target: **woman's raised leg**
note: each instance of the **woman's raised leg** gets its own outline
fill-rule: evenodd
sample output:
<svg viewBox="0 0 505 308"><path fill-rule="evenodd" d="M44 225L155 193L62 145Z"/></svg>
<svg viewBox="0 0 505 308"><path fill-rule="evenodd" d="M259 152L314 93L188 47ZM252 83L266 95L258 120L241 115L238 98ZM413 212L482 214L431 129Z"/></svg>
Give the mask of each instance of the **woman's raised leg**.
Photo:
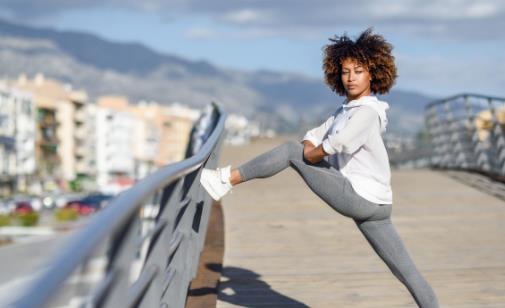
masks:
<svg viewBox="0 0 505 308"><path fill-rule="evenodd" d="M223 168L218 168L215 170L207 169L203 169L200 181L203 186L214 200L218 200L230 191L232 187L243 182L256 178L264 178L272 176L283 170L289 166L291 161L296 160L303 161L303 145L295 141L290 141L278 146L271 150L260 155L246 163L235 169L230 170L230 166Z"/></svg>
<svg viewBox="0 0 505 308"><path fill-rule="evenodd" d="M316 164L311 164L304 160L303 155L303 145L295 141L289 141L267 152L260 155L237 168L243 181L259 178L266 178L272 176L289 167L297 171L311 190L336 211L345 216L357 219L382 219L389 216L391 212L391 205L379 205L370 202L364 199L355 193L349 181L337 170L324 160Z"/></svg>
<svg viewBox="0 0 505 308"><path fill-rule="evenodd" d="M294 160L303 161L303 144L295 141L288 141L266 152L243 164L237 168L242 182L257 178L267 178L276 174L290 166L290 162Z"/></svg>

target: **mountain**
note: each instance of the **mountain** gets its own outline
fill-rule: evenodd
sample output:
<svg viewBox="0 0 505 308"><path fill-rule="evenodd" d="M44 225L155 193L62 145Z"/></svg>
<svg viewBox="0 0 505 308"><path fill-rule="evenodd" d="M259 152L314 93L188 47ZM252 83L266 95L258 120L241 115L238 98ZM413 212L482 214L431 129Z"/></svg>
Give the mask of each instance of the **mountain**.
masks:
<svg viewBox="0 0 505 308"><path fill-rule="evenodd" d="M220 102L228 112L240 113L260 122L263 126L273 128L279 131L301 131L316 124L330 113L343 100L329 90L321 80L297 74L268 71L245 72L237 70L221 68L204 61L192 61L171 55L160 53L138 43L128 43L112 42L91 34L69 31L60 31L49 29L39 29L0 20L0 76L15 78L21 73L32 76L41 71L47 76L73 84L77 88L85 88L92 98L102 95L113 94L122 94L128 96L131 101L150 100L168 103L178 101L199 108L213 101ZM383 98L391 102L390 119L390 132L405 135L412 135L422 126L424 105L434 99L418 93L395 90Z"/></svg>

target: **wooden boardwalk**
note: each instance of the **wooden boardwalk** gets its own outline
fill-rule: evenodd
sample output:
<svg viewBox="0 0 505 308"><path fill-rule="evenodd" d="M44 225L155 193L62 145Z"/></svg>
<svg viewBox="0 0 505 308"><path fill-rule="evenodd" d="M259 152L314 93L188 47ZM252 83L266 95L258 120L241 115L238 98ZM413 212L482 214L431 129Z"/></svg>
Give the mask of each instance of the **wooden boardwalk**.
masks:
<svg viewBox="0 0 505 308"><path fill-rule="evenodd" d="M369 245L351 220L336 213L309 190L291 168L269 179L251 181L235 188L232 194L223 199L225 231L225 254L217 307L400 307L417 307L406 288L395 278ZM441 172L426 170L402 170L393 172L392 184L394 193L393 221L416 264L438 295L441 307L505 307L505 202L460 183ZM224 147L221 157L221 165L228 164L235 166L284 141L281 137L273 140L262 140L243 147Z"/></svg>

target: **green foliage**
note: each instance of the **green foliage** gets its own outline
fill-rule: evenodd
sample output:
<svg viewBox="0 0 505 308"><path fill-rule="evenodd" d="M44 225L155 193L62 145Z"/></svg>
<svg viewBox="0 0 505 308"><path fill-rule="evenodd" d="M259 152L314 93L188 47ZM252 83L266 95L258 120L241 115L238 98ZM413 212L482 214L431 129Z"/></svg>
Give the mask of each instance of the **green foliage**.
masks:
<svg viewBox="0 0 505 308"><path fill-rule="evenodd" d="M76 178L70 181L69 180L69 185L72 192L83 192L85 189L86 184L90 182L95 180L91 178L88 175L84 174L77 174Z"/></svg>
<svg viewBox="0 0 505 308"><path fill-rule="evenodd" d="M8 215L0 215L0 227L5 226L7 226L11 224L11 217Z"/></svg>
<svg viewBox="0 0 505 308"><path fill-rule="evenodd" d="M82 181L79 179L76 179L69 181L69 185L72 192L78 192L82 191Z"/></svg>
<svg viewBox="0 0 505 308"><path fill-rule="evenodd" d="M20 225L28 227L29 226L34 226L38 224L39 218L39 214L36 212L30 212L28 213L15 215L15 217Z"/></svg>
<svg viewBox="0 0 505 308"><path fill-rule="evenodd" d="M78 219L79 215L76 209L72 208L60 208L62 209L57 209L54 214L57 221L63 222L68 221L73 221Z"/></svg>

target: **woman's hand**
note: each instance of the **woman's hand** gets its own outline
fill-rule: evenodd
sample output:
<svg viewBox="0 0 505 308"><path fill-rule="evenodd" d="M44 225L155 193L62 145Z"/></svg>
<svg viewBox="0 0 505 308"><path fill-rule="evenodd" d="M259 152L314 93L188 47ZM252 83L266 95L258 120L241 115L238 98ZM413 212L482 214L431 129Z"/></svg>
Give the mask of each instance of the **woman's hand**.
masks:
<svg viewBox="0 0 505 308"><path fill-rule="evenodd" d="M324 159L324 158L327 154L324 151L322 145L317 146L316 148L309 140L305 140L303 141L304 145L304 159L313 164L317 163Z"/></svg>

